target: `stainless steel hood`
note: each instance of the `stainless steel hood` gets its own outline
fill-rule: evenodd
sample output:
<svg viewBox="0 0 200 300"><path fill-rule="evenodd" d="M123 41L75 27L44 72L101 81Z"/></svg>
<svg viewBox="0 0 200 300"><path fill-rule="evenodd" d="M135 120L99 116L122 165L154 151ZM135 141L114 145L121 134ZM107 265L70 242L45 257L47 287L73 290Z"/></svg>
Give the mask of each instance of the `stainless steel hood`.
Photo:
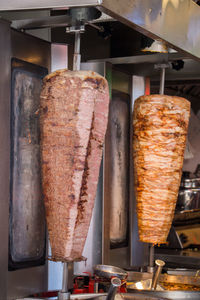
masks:
<svg viewBox="0 0 200 300"><path fill-rule="evenodd" d="M99 9L117 20L139 31L145 35L155 39L160 39L168 43L171 47L189 54L192 57L200 60L200 8L193 0L147 0L149 1L134 0L66 0L0 0L0 11L22 10L41 9L60 9L81 6L95 6Z"/></svg>

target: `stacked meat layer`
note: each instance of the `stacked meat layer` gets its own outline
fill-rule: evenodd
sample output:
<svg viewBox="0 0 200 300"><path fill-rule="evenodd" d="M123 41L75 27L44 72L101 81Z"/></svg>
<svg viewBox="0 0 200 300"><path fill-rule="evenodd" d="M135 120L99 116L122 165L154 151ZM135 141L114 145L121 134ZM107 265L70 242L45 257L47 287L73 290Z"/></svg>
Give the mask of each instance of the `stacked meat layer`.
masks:
<svg viewBox="0 0 200 300"><path fill-rule="evenodd" d="M181 177L184 154L190 111L190 102L183 98L161 95L140 96L134 103L133 126L134 130L133 141L133 150L134 168L135 186L137 202L138 223L140 240L144 242L153 243L165 243L170 229L174 213Z"/></svg>
<svg viewBox="0 0 200 300"><path fill-rule="evenodd" d="M84 71L77 71L59 70L45 77L43 89L41 95L41 113L40 117L41 137L42 177L42 182L48 229L52 251L52 259L63 261L73 261L82 259L82 254L92 214L97 186L100 165L102 154L102 149L107 125L109 101L109 94L107 81L102 77L94 72Z"/></svg>

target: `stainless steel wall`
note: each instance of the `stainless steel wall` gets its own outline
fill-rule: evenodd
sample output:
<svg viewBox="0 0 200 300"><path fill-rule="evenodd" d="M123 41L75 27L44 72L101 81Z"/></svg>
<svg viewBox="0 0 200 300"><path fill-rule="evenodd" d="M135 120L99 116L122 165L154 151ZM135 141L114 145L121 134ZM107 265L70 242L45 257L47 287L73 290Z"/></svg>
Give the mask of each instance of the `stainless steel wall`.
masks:
<svg viewBox="0 0 200 300"><path fill-rule="evenodd" d="M47 265L12 271L8 271L8 248L9 226L9 212L10 190L10 121L10 100L11 78L11 58L13 57L42 66L49 69L50 65L51 53L50 44L34 37L10 29L10 24L4 20L0 20L0 67L1 71L0 80L0 137L1 144L0 151L0 218L1 222L0 231L0 238L1 242L0 251L0 299L5 300L26 296L33 293L42 291L47 289Z"/></svg>
<svg viewBox="0 0 200 300"><path fill-rule="evenodd" d="M131 153L130 154L130 266L137 267L141 267L146 266L148 265L149 251L149 245L146 243L140 242L139 239L137 219L136 206L136 200L134 192L134 185L133 168L132 151L132 147L131 147L130 148ZM133 76L132 79L132 92L131 115L131 122L130 126L131 130L131 137L130 135L131 142L131 146L132 146L132 114L133 110L134 102L137 98L145 94L145 77L141 76Z"/></svg>
<svg viewBox="0 0 200 300"><path fill-rule="evenodd" d="M0 229L0 239L1 243L0 248L0 299L5 300L7 296L7 292L6 287L7 287L8 253L8 226L9 204L9 186L10 166L9 162L10 158L10 96L10 32L10 26L8 22L0 20L0 68L1 72L0 79L0 144L1 142L0 152L0 217L1 222Z"/></svg>

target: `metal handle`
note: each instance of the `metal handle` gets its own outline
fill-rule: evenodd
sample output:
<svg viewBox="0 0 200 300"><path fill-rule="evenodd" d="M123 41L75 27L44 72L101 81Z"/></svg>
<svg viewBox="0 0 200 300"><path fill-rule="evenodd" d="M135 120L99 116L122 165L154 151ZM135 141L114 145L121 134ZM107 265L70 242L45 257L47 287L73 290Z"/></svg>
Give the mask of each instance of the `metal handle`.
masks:
<svg viewBox="0 0 200 300"><path fill-rule="evenodd" d="M151 291L152 290L156 290L157 284L159 280L159 277L161 273L162 269L165 264L165 262L161 260L156 260L155 263L157 267L152 279Z"/></svg>
<svg viewBox="0 0 200 300"><path fill-rule="evenodd" d="M117 290L117 288L121 286L121 280L117 277L113 277L111 280L111 285L109 289L108 294L106 298L106 300L113 300L115 297Z"/></svg>

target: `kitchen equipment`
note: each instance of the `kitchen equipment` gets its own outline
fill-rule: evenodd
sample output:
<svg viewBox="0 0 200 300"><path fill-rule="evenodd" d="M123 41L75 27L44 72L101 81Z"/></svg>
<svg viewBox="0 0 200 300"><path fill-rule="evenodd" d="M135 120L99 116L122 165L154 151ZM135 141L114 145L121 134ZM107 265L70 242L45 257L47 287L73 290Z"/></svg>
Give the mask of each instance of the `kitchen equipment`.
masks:
<svg viewBox="0 0 200 300"><path fill-rule="evenodd" d="M13 271L8 271L8 221L10 217L9 211L10 195L10 137L10 124L12 120L10 116L10 90L11 66L10 57L14 57L50 69L51 53L51 44L10 28L10 24L1 19L0 24L1 58L0 63L3 74L0 79L1 94L0 99L1 106L0 119L2 123L0 127L1 147L1 170L0 174L1 192L1 201L0 217L2 224L0 232L0 237L3 242L0 251L1 262L0 277L0 287L2 299L14 299L46 290L51 283L58 279L61 268L56 272L51 263L46 260L45 265ZM96 6L118 20L116 23L113 19L113 24L119 25L121 21L139 30L144 26L145 33L152 36L158 36L176 46L176 49L188 50L193 55L198 55L198 38L191 49L191 39L197 35L196 24L193 20L199 15L198 6L190 0L184 1L177 1L176 5L172 5L171 1L163 1L162 5L155 5L154 1L129 1L123 2L110 0L66 1L50 1L42 3L37 1L31 1L1 1L0 10L36 9L35 13L40 13L37 9L42 8L50 9L56 6L60 8L68 8L72 6ZM143 266L148 265L148 247L138 243L137 230L137 222L133 205L134 199L132 188L132 168L130 160L130 221L129 240L117 249L110 249L110 239L107 235L106 229L109 222L109 199L104 191L110 189L106 176L108 158L105 144L105 153L100 176L97 200L99 206L91 224L86 249L88 261L75 268L80 271L84 267L91 269L94 264L102 263L112 264L114 261L116 266L130 267L130 265ZM124 52L120 50L120 57L109 58L99 61L82 64L82 68L92 69L107 77L115 90L134 96L130 100L130 110L127 114L131 113L131 109L134 99L145 92L146 78L152 75L154 81L157 75L151 67L155 62L182 59L188 59L188 53L176 53L164 55L138 55L134 57L122 57ZM91 44L96 57L106 57L107 49L103 45L105 41L100 39L100 43L87 43L87 51ZM146 296L138 293L134 295L122 295L123 299L155 299L155 294ZM175 76L176 80L182 80L188 76L187 74L170 70L165 70L170 73L165 75L171 79ZM117 46L109 45L109 51L114 49L121 49L120 39L124 36L118 31L113 40L117 40ZM168 26L172 20L176 20L177 14L181 21L181 26ZM193 65L197 66L196 81L199 75L198 62L194 60ZM60 51L56 61L61 62L63 51ZM79 48L77 44L77 59L79 59ZM90 59L89 51L84 59ZM126 25L124 25L124 32L128 32ZM101 51L100 55L95 53L97 49ZM32 209L30 204L29 212L31 215ZM128 56L133 54L130 49ZM195 24L195 30L192 30L193 24ZM102 197L103 199L103 214L102 211ZM24 12L19 12L22 17ZM156 21L159 26L154 26ZM145 22L141 26L141 20ZM88 41L94 41L88 37ZM117 69L113 65L118 64ZM189 66L192 61L188 60ZM129 38L125 37L127 43ZM69 56L72 51L69 49ZM131 42L135 39L131 37Z"/></svg>
<svg viewBox="0 0 200 300"><path fill-rule="evenodd" d="M183 178L181 181L180 187L185 188L196 188L200 187L200 178Z"/></svg>
<svg viewBox="0 0 200 300"><path fill-rule="evenodd" d="M181 211L187 210L185 211L191 210L200 209L200 188L187 188L185 189L181 189L179 192L177 204L176 210ZM192 184L191 182L190 184Z"/></svg>
<svg viewBox="0 0 200 300"><path fill-rule="evenodd" d="M180 186L176 208L177 212L181 211L199 209L200 207L200 178L196 177L194 178L190 178L195 176L195 174L192 174L188 172L183 172L183 173Z"/></svg>
<svg viewBox="0 0 200 300"><path fill-rule="evenodd" d="M42 67L31 64L18 59L12 59L12 83L11 88L12 95L11 108L13 120L11 124L11 138L12 142L11 149L11 177L10 222L9 251L9 269L11 270L31 266L45 264L46 248L46 228L44 216L44 207L42 199L40 165L39 130L39 115L34 113L39 110L39 94L42 83L42 79L48 72L47 68ZM30 208L32 208L32 212L30 215Z"/></svg>
<svg viewBox="0 0 200 300"><path fill-rule="evenodd" d="M168 299L173 300L177 299L178 300L191 299L193 300L200 299L200 294L199 292L187 291L141 291L141 295L148 297L153 297L163 299ZM146 299L150 299L152 298L148 298ZM132 297L128 298L131 299L131 298Z"/></svg>
<svg viewBox="0 0 200 300"><path fill-rule="evenodd" d="M161 260L157 260L155 261L156 267L156 269L153 275L151 287L152 290L156 290L157 283L159 282L159 278L162 271L162 269L165 264L165 262Z"/></svg>
<svg viewBox="0 0 200 300"><path fill-rule="evenodd" d="M117 294L117 289L120 287L122 282L121 281L118 277L113 277L111 280L111 284L109 290L108 289L108 294L106 298L106 300L114 300L115 298L116 292Z"/></svg>
<svg viewBox="0 0 200 300"><path fill-rule="evenodd" d="M121 279L126 279L126 278L128 275L128 273L122 269L114 266L106 265L96 265L94 268L94 273L100 277L110 278L115 277L117 277Z"/></svg>

